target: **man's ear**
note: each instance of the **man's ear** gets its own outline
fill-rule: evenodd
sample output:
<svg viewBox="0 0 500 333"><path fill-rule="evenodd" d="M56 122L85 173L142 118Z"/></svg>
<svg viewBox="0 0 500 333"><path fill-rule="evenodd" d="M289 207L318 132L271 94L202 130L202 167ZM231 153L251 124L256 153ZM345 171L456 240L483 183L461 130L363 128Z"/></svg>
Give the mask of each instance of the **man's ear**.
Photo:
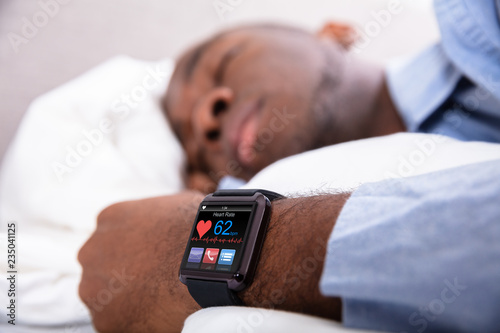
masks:
<svg viewBox="0 0 500 333"><path fill-rule="evenodd" d="M327 22L317 33L317 35L320 39L329 40L337 43L344 47L347 50L357 39L357 34L354 28L350 25L342 23L334 22Z"/></svg>

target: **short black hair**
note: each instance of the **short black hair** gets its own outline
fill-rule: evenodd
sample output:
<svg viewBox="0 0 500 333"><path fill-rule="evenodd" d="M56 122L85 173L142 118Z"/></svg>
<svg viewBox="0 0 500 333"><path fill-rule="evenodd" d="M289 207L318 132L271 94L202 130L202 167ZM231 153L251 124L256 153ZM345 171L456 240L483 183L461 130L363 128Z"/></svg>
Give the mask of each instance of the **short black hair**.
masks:
<svg viewBox="0 0 500 333"><path fill-rule="evenodd" d="M299 28L286 25L270 23L260 23L258 24L253 24L240 26L235 28L231 28L220 32L197 46L189 52L185 60L184 71L184 79L188 81L190 80L198 63L205 51L222 38L234 32L245 30L269 30L286 32L304 34L302 35L308 34L308 32Z"/></svg>
<svg viewBox="0 0 500 333"><path fill-rule="evenodd" d="M188 80L191 78L195 68L205 50L213 43L213 42L212 38L211 40L205 42L199 45L193 50L191 52L186 60L186 62L184 70L185 79Z"/></svg>

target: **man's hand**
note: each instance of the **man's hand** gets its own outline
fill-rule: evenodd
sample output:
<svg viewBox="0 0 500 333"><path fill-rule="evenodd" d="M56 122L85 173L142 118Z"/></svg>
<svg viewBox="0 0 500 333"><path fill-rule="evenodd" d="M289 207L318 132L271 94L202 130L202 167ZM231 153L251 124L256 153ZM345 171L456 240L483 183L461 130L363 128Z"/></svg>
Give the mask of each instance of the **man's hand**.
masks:
<svg viewBox="0 0 500 333"><path fill-rule="evenodd" d="M96 231L79 252L79 260L83 267L80 295L91 311L95 327L101 332L180 332L187 316L199 309L186 288L179 280L178 276L180 264L199 205L204 196L198 192L187 192L177 195L120 203L109 207L100 214ZM339 320L341 316L341 299L322 296L318 290L326 249L326 243L338 216L349 194L340 194L273 201L271 219L253 283L238 295L249 306L281 309L311 314Z"/></svg>
<svg viewBox="0 0 500 333"><path fill-rule="evenodd" d="M83 272L79 290L82 299L91 311L95 327L103 332L180 332L184 321L187 316L200 308L189 294L186 287L180 282L178 276L180 264L199 204L204 196L196 192L186 192L178 195L119 203L106 208L98 217L97 229L80 251L79 260L83 268Z"/></svg>

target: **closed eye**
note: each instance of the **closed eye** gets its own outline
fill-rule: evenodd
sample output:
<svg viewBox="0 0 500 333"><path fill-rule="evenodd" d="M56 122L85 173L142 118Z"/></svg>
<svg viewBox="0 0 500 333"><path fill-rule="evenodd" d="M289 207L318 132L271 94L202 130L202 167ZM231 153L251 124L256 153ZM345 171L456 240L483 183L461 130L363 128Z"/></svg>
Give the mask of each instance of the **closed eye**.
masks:
<svg viewBox="0 0 500 333"><path fill-rule="evenodd" d="M239 44L235 46L230 49L223 55L215 72L214 79L216 85L220 85L222 82L225 72L230 61L234 59L237 55L241 53L246 43L242 43L244 44Z"/></svg>

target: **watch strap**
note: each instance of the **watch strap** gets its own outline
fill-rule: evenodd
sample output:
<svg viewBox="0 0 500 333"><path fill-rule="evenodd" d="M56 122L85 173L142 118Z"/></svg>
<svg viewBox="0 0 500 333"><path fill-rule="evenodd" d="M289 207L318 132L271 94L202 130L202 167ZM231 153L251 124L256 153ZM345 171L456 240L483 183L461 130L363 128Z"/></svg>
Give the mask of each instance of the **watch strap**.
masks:
<svg viewBox="0 0 500 333"><path fill-rule="evenodd" d="M200 306L204 308L208 307L219 306L239 305L243 305L243 303L236 294L236 293L229 289L227 283L223 281L210 281L202 280L188 279L186 284L191 295Z"/></svg>
<svg viewBox="0 0 500 333"><path fill-rule="evenodd" d="M277 199L284 198L284 196L278 193L272 191L261 189L225 189L221 190L218 190L211 195L216 196L252 196L256 193L261 193L267 197L270 201L273 201Z"/></svg>

